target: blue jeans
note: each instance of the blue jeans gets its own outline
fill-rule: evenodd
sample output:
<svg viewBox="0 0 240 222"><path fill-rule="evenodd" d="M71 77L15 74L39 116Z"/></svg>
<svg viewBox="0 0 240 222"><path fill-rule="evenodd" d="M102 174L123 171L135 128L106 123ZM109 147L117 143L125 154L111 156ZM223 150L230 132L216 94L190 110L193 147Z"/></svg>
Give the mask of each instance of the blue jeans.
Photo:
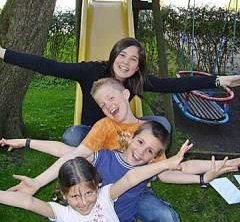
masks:
<svg viewBox="0 0 240 222"><path fill-rule="evenodd" d="M137 208L137 218L145 222L180 222L180 220L179 216L169 203L166 202L158 198L150 188L144 188L146 189L142 192Z"/></svg>
<svg viewBox="0 0 240 222"><path fill-rule="evenodd" d="M171 125L167 118L163 116L143 116L145 117L140 117L139 119L147 121L154 121L159 123L163 125L166 130L170 133L171 133Z"/></svg>
<svg viewBox="0 0 240 222"><path fill-rule="evenodd" d="M66 145L77 147L82 141L90 130L91 128L90 126L82 125L78 125L70 127L63 133L62 139L63 143L68 144Z"/></svg>

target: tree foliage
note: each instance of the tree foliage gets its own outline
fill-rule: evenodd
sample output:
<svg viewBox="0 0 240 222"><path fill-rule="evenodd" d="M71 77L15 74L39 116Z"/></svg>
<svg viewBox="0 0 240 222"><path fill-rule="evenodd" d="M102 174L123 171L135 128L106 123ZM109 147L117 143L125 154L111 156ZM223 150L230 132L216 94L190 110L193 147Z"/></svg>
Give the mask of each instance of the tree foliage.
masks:
<svg viewBox="0 0 240 222"><path fill-rule="evenodd" d="M232 11L228 11L224 9L212 7L212 8L205 7L201 8L193 8L187 9L181 8L176 11L170 8L168 10L168 14L166 18L166 35L171 46L179 51L181 48L182 38L185 38L186 42L183 47L184 53L189 59L193 53L194 64L195 68L204 70L213 73L215 72L220 73L225 72L227 64L231 61L232 53L237 53L239 50L240 42L236 40L240 37L240 33L238 30L234 35L234 26L239 26L239 13Z"/></svg>
<svg viewBox="0 0 240 222"><path fill-rule="evenodd" d="M66 61L74 61L75 59L75 54L74 52L76 47L75 46L76 41L75 34L75 16L74 11L58 11L54 13L48 35L48 43L46 48L45 53L46 56L57 60Z"/></svg>
<svg viewBox="0 0 240 222"><path fill-rule="evenodd" d="M48 39L46 47L44 52L44 56L58 61L65 62L76 62L76 30L76 26L75 11L71 11L67 10L68 11L56 11L53 16L50 27L48 33ZM34 86L47 87L51 85L58 85L65 86L72 83L72 81L50 76L39 75L35 75L34 78L38 80L33 82Z"/></svg>
<svg viewBox="0 0 240 222"><path fill-rule="evenodd" d="M219 73L224 73L227 68L232 68L235 64L231 61L239 52L240 43L239 39L240 35L240 29L238 28L240 24L240 17L239 12L214 7L210 8L206 6L202 8L174 8L168 7L162 8L162 14L165 28L164 32L169 46L173 51L180 52L182 47L181 41L184 36L186 41L183 48L183 56L178 56L178 61L180 57L183 61L183 69L189 69L189 62L192 52L194 60L194 70L203 70L212 73L216 72ZM139 26L139 31L138 35L140 39L147 43L146 39L152 39L147 45L147 49L149 48L152 54L151 61L156 56L155 51L150 49L154 48L152 42L155 42L154 38L149 36L154 36L154 29L152 15L152 11L144 11L140 13ZM236 28L236 32L234 35L234 26Z"/></svg>

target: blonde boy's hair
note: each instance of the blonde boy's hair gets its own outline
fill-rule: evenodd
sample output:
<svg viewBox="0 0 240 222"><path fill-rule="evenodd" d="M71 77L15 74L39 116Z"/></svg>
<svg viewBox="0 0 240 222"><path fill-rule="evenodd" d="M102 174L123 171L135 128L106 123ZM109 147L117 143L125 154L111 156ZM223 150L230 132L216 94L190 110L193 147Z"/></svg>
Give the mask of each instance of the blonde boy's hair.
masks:
<svg viewBox="0 0 240 222"><path fill-rule="evenodd" d="M125 89L125 88L120 81L117 80L112 78L104 78L100 79L96 81L94 81L90 94L94 97L94 96L99 89L105 86L111 86L111 87L120 91L126 90Z"/></svg>

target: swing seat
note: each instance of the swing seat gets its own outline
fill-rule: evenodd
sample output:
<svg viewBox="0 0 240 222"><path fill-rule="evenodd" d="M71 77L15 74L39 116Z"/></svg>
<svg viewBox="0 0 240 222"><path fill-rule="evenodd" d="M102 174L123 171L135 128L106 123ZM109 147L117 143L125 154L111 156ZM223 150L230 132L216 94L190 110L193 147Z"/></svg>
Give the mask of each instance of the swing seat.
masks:
<svg viewBox="0 0 240 222"><path fill-rule="evenodd" d="M177 105L186 117L192 120L209 124L222 124L228 122L229 118L228 112L229 108L228 102L234 97L234 93L229 88L225 87L226 88L221 88L214 90L213 89L209 90L195 90L188 93L179 93L173 94L173 99ZM177 77L180 78L183 76L188 76L193 75L198 76L211 75L205 72L193 71L194 72L186 71L180 71L177 73Z"/></svg>
<svg viewBox="0 0 240 222"><path fill-rule="evenodd" d="M206 100L197 96L192 93L178 93L173 95L173 98L176 103L185 116L190 119L193 120L209 124L222 124L228 122L229 118L229 116L227 112L218 104L214 101Z"/></svg>

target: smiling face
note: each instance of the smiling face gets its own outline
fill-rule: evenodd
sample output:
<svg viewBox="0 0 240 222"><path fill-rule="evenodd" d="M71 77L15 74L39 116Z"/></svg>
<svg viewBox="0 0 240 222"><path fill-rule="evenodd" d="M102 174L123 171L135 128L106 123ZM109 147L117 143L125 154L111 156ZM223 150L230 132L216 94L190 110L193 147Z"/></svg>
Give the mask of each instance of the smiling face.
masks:
<svg viewBox="0 0 240 222"><path fill-rule="evenodd" d="M77 211L83 215L89 214L93 208L96 202L97 198L98 186L100 179L99 175L97 171L94 166L83 157L76 157L65 162L60 168L58 177L60 190L64 197L68 202L68 203L73 209Z"/></svg>
<svg viewBox="0 0 240 222"><path fill-rule="evenodd" d="M107 84L98 88L98 89L94 94L93 96L95 100L101 109L102 109L103 113L114 121L123 123L127 121L128 121L128 115L130 111L130 108L128 100L129 98L129 91L125 89L121 90L113 87L108 84Z"/></svg>
<svg viewBox="0 0 240 222"><path fill-rule="evenodd" d="M86 182L82 182L72 187L71 187L66 195L64 195L64 198L67 199L69 206L70 206L75 210L79 212L80 214L84 215L88 215L91 211L95 205L97 200L97 189L92 189Z"/></svg>
<svg viewBox="0 0 240 222"><path fill-rule="evenodd" d="M122 82L128 78L132 76L138 71L139 67L139 49L135 46L131 46L122 50L117 56L113 64L113 69L115 74L115 78L121 81Z"/></svg>
<svg viewBox="0 0 240 222"><path fill-rule="evenodd" d="M144 129L144 130L134 137L129 144L128 148L125 155L125 161L129 164L133 166L143 165L148 163L154 159L158 155L161 150L164 150L164 147L160 140L153 135L152 130L148 129Z"/></svg>

